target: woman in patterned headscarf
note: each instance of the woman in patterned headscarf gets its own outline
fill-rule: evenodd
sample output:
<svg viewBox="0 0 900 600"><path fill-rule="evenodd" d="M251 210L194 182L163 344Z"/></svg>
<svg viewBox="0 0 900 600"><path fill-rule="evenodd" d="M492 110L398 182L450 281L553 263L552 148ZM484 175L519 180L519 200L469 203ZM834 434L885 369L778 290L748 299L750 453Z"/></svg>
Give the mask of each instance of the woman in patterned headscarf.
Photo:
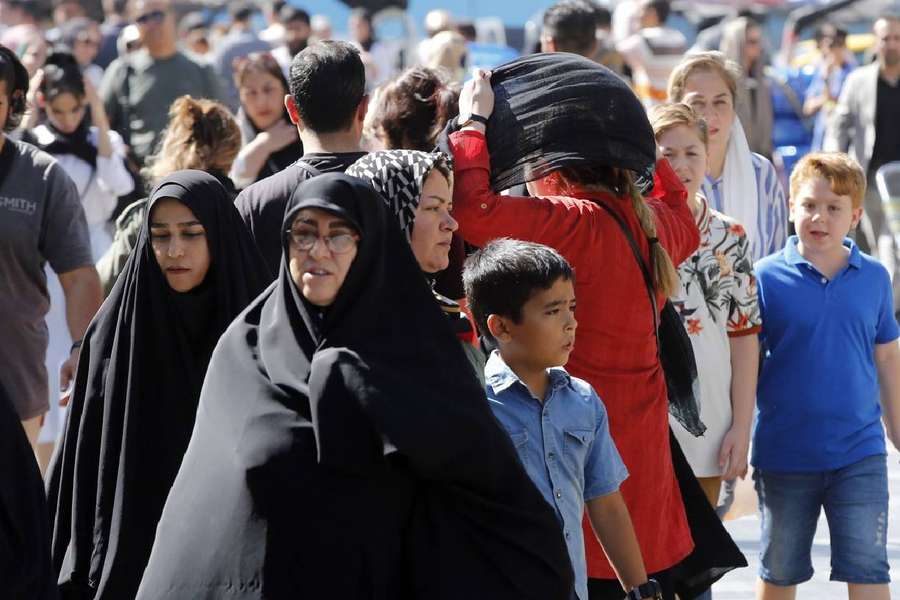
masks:
<svg viewBox="0 0 900 600"><path fill-rule="evenodd" d="M427 152L411 150L388 150L368 154L349 167L346 174L366 180L382 197L398 220L401 228L409 241L415 257L424 275L432 284L437 274L448 267L452 237L459 225L452 216L452 166L450 157L442 152ZM444 311L461 341L468 357L479 378L483 378L484 355L473 345L476 338L474 330L457 303L434 291L434 296Z"/></svg>

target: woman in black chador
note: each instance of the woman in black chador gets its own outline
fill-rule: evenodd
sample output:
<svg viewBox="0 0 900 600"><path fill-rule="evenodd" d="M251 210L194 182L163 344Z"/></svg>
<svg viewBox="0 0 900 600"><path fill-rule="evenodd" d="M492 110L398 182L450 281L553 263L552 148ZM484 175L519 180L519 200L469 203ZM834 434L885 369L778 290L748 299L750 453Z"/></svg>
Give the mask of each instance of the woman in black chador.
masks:
<svg viewBox="0 0 900 600"><path fill-rule="evenodd" d="M278 280L235 321L216 347L203 389L194 434L160 522L151 558L138 595L138 599L416 599L569 600L573 578L558 522L525 473L506 434L494 420L480 386L389 208L366 183L343 174L325 174L301 184L289 200L283 226L283 257Z"/></svg>
<svg viewBox="0 0 900 600"><path fill-rule="evenodd" d="M150 196L148 214L138 241L116 283L85 335L67 425L50 468L48 494L53 522L53 560L64 599L98 599L121 600L135 596L152 547L157 522L191 436L202 382L215 344L230 322L263 289L269 273L225 189L215 178L201 171L179 171L163 179Z"/></svg>

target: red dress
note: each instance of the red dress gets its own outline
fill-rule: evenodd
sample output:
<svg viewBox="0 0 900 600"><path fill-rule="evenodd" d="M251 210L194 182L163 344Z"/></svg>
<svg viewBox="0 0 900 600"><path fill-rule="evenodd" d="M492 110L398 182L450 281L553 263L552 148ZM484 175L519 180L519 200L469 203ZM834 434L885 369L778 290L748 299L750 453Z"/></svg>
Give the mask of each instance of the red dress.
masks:
<svg viewBox="0 0 900 600"><path fill-rule="evenodd" d="M473 130L454 133L450 139L455 162L454 213L464 239L480 247L496 237L510 237L546 244L558 250L574 267L578 326L576 344L566 369L573 375L588 381L600 395L607 409L611 433L630 475L621 487L649 573L662 571L678 563L691 552L693 545L671 459L669 443L667 397L664 375L658 361L652 313L643 278L625 236L615 221L589 198L602 199L625 219L649 264L649 247L629 200L595 192L576 193L573 197L522 198L494 194L489 185L490 162L484 135ZM655 216L658 238L676 265L692 254L699 244L698 228L686 203L686 191L666 160L657 163L656 187L648 203ZM586 518L584 522L589 578L616 578Z"/></svg>

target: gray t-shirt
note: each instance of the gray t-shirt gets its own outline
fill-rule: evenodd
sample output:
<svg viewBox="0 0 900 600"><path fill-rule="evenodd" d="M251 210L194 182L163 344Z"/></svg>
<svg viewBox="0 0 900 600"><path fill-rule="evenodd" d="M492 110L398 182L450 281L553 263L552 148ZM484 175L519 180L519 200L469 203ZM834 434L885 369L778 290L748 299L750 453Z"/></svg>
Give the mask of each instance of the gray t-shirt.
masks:
<svg viewBox="0 0 900 600"><path fill-rule="evenodd" d="M28 144L7 138L3 146L10 145L12 165L0 186L0 330L0 378L22 421L46 412L48 405L47 373L44 364L48 341L48 334L44 318L50 308L44 266L47 261L56 273L64 273L93 264L88 226L76 187L69 177L51 156Z"/></svg>
<svg viewBox="0 0 900 600"><path fill-rule="evenodd" d="M224 98L217 77L211 67L200 65L179 52L166 59L154 59L144 50L115 60L106 71L99 93L109 118L111 128L121 133L127 144L131 146L138 160L142 163L155 152L157 143L168 122L168 112L173 101L184 95L191 95L194 99L206 98L220 101Z"/></svg>

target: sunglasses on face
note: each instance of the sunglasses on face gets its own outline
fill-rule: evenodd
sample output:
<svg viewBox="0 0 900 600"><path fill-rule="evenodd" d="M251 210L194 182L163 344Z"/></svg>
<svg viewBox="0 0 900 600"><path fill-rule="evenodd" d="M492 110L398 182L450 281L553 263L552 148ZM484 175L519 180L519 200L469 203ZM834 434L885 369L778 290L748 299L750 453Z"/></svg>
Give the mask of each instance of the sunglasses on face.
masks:
<svg viewBox="0 0 900 600"><path fill-rule="evenodd" d="M137 24L142 25L146 25L152 23L159 23L164 19L166 15L164 11L160 10L155 10L141 15L136 18Z"/></svg>

